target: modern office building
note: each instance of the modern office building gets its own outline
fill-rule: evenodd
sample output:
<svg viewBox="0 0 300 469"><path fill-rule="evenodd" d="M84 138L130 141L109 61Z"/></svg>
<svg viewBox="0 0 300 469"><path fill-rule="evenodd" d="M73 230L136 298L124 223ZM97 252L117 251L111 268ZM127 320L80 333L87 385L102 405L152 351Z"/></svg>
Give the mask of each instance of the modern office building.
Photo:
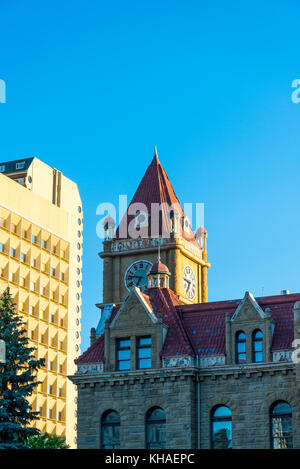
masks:
<svg viewBox="0 0 300 469"><path fill-rule="evenodd" d="M76 183L67 178L59 171L50 167L35 157L0 163L0 294L9 286L15 302L26 323L30 345L37 348L36 356L45 358L45 367L38 371L38 380L42 382L31 398L33 410L39 411L41 417L34 423L41 431L65 437L68 444L72 447L76 447L76 409L77 391L74 385L67 379L67 375L74 373L74 359L80 354L81 280L82 254L82 220L83 214L80 196Z"/></svg>

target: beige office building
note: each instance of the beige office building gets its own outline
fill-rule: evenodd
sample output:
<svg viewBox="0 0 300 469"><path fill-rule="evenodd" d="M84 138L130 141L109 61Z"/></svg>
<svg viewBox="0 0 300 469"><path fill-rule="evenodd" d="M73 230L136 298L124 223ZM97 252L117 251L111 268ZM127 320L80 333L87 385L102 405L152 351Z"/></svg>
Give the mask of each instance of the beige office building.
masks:
<svg viewBox="0 0 300 469"><path fill-rule="evenodd" d="M41 431L65 437L71 448L76 448L76 421L77 393L76 388L66 376L75 374L74 359L80 354L81 280L82 256L82 205L77 185L57 170L48 166L37 158L29 158L0 164L0 294L9 286L19 311L24 316L31 345L37 348L36 356L45 358L45 367L39 370L38 379L42 383L31 398L32 408L40 412L40 418L35 424Z"/></svg>

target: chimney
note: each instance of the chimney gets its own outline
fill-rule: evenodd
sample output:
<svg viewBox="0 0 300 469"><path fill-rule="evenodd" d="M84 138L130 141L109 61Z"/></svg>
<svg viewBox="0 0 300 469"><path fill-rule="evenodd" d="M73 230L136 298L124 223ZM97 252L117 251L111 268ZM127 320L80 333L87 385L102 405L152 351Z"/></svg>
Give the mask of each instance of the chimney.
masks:
<svg viewBox="0 0 300 469"><path fill-rule="evenodd" d="M90 345L92 345L92 344L96 339L96 332L95 328L91 328L90 335Z"/></svg>

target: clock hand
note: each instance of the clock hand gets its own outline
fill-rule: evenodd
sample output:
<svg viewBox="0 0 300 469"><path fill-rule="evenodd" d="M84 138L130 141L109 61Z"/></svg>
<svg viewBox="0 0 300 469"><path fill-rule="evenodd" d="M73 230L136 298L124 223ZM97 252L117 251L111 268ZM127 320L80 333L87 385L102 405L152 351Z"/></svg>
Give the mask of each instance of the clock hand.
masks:
<svg viewBox="0 0 300 469"><path fill-rule="evenodd" d="M140 283L143 277L142 275L134 275L133 278L137 278L138 280L136 284L137 287Z"/></svg>

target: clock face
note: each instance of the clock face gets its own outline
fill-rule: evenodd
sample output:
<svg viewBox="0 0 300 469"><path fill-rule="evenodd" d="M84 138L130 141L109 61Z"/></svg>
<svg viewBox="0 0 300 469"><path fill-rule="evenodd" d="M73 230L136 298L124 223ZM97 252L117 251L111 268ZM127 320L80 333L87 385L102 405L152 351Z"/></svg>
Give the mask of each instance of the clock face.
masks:
<svg viewBox="0 0 300 469"><path fill-rule="evenodd" d="M141 260L133 263L129 266L125 273L124 279L125 285L128 290L133 286L139 287L142 290L146 288L148 284L148 278L147 273L153 264L149 261L145 260Z"/></svg>
<svg viewBox="0 0 300 469"><path fill-rule="evenodd" d="M184 291L187 297L191 300L195 298L196 292L196 280L195 275L192 268L188 265L184 267L183 274L183 285Z"/></svg>

